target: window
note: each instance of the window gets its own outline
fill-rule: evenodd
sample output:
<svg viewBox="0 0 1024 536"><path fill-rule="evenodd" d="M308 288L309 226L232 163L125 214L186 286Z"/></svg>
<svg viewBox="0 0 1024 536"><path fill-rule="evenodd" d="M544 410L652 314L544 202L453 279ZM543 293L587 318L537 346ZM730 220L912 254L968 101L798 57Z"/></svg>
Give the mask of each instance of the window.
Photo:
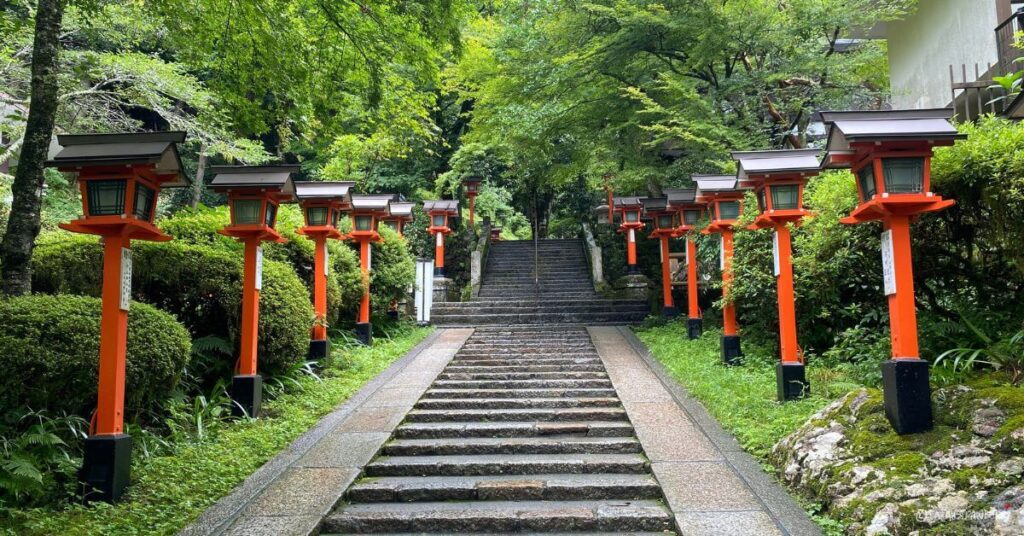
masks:
<svg viewBox="0 0 1024 536"><path fill-rule="evenodd" d="M265 223L268 227L274 227L276 216L277 209L277 205L273 203L267 202L266 212Z"/></svg>
<svg viewBox="0 0 1024 536"><path fill-rule="evenodd" d="M658 216L658 227L662 229L667 229L673 227L673 216L670 214L663 214Z"/></svg>
<svg viewBox="0 0 1024 536"><path fill-rule="evenodd" d="M883 173L886 191L891 194L910 193L921 193L923 190L924 158L883 158Z"/></svg>
<svg viewBox="0 0 1024 536"><path fill-rule="evenodd" d="M122 178L115 180L91 180L87 182L87 191L90 216L119 215L124 214L127 180Z"/></svg>
<svg viewBox="0 0 1024 536"><path fill-rule="evenodd" d="M151 221L153 217L153 203L156 196L155 191L142 183L136 182L133 215L137 218L144 221Z"/></svg>
<svg viewBox="0 0 1024 536"><path fill-rule="evenodd" d="M354 218L354 225L357 231L368 231L372 230L373 217L369 215L356 215Z"/></svg>
<svg viewBox="0 0 1024 536"><path fill-rule="evenodd" d="M327 224L328 214L328 208L324 207L311 207L307 209L307 225L312 226L322 226Z"/></svg>
<svg viewBox="0 0 1024 536"><path fill-rule="evenodd" d="M694 225L699 221L700 217L700 210L684 210L684 222L688 225Z"/></svg>
<svg viewBox="0 0 1024 536"><path fill-rule="evenodd" d="M639 211L635 210L626 210L625 213L627 223L634 223L638 222L639 218Z"/></svg>
<svg viewBox="0 0 1024 536"><path fill-rule="evenodd" d="M446 222L446 218L444 214L434 214L432 217L432 226L437 227L444 227Z"/></svg>
<svg viewBox="0 0 1024 536"><path fill-rule="evenodd" d="M860 190L864 201L869 201L876 193L876 185L873 164L869 163L858 172L858 181Z"/></svg>
<svg viewBox="0 0 1024 536"><path fill-rule="evenodd" d="M788 185L771 185L771 189L773 209L778 210L791 210L799 208L799 186L794 184Z"/></svg>
<svg viewBox="0 0 1024 536"><path fill-rule="evenodd" d="M724 220L731 220L739 218L740 206L738 201L720 201L718 203L719 219Z"/></svg>

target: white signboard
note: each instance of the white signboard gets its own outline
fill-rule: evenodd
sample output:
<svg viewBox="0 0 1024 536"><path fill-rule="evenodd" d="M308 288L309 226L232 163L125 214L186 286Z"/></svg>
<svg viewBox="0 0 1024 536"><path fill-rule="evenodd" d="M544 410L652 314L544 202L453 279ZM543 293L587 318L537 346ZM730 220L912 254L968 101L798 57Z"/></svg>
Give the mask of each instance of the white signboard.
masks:
<svg viewBox="0 0 1024 536"><path fill-rule="evenodd" d="M690 248L688 244L685 250L686 254L685 260L686 258L686 265L689 265L691 261L690 256Z"/></svg>
<svg viewBox="0 0 1024 536"><path fill-rule="evenodd" d="M328 249L326 241L323 244L324 271L324 276L329 276L329 266L330 268Z"/></svg>
<svg viewBox="0 0 1024 536"><path fill-rule="evenodd" d="M130 249L126 248L121 248L120 295L120 309L124 311L128 311L130 307L131 299L132 263L132 254Z"/></svg>
<svg viewBox="0 0 1024 536"><path fill-rule="evenodd" d="M416 285L415 298L417 322L421 325L427 325L430 321L430 311L432 306L433 292L433 262L430 260L418 260L416 264Z"/></svg>
<svg viewBox="0 0 1024 536"><path fill-rule="evenodd" d="M263 258L263 252L262 247L256 247L255 285L255 290L261 290L262 286Z"/></svg>
<svg viewBox="0 0 1024 536"><path fill-rule="evenodd" d="M777 231L773 233L773 248L774 270L774 274L777 278L781 272L780 262L779 245L779 237Z"/></svg>
<svg viewBox="0 0 1024 536"><path fill-rule="evenodd" d="M635 241L635 233L634 229L630 228L628 232L628 238L630 243L636 242Z"/></svg>
<svg viewBox="0 0 1024 536"><path fill-rule="evenodd" d="M726 264L725 261L725 255L724 236L720 236L720 269L724 272Z"/></svg>
<svg viewBox="0 0 1024 536"><path fill-rule="evenodd" d="M372 253L373 249L372 244L368 244L367 251L367 270L368 272L372 271Z"/></svg>
<svg viewBox="0 0 1024 536"><path fill-rule="evenodd" d="M439 232L435 234L436 238L436 246L440 248L443 244L443 234Z"/></svg>
<svg viewBox="0 0 1024 536"><path fill-rule="evenodd" d="M895 270L894 249L891 229L881 233L881 244L884 287L885 296L896 294L896 281Z"/></svg>

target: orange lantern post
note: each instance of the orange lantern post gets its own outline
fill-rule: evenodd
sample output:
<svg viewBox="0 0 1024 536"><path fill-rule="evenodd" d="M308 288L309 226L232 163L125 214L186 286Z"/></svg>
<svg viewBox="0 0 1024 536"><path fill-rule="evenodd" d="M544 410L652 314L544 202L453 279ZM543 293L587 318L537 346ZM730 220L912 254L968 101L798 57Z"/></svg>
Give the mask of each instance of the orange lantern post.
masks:
<svg viewBox="0 0 1024 536"><path fill-rule="evenodd" d="M449 218L458 216L458 202L453 200L424 201L424 209L430 219L430 224L426 231L435 236L435 268L434 273L435 279L444 279L444 237L452 232L449 223Z"/></svg>
<svg viewBox="0 0 1024 536"><path fill-rule="evenodd" d="M342 240L343 235L338 228L341 216L351 208L351 192L354 182L295 182L295 196L299 200L304 216L305 225L296 231L314 242L313 300L316 318L311 333L311 339L308 354L309 359L320 360L330 355L330 341L327 334L327 289L329 270L329 264L327 244L328 239Z"/></svg>
<svg viewBox="0 0 1024 536"><path fill-rule="evenodd" d="M130 478L132 441L130 436L124 433L124 406L128 316L131 299L131 240L167 241L172 239L153 225L158 195L163 188L180 187L188 184L182 173L177 147L186 138L183 132L86 135L60 135L58 141L62 148L46 165L77 176L81 190L83 217L59 226L71 232L102 236L104 250L98 376L98 401L85 442L83 464L79 473L85 499L113 502L121 498Z"/></svg>
<svg viewBox="0 0 1024 536"><path fill-rule="evenodd" d="M627 274L631 275L640 273L637 264L636 239L636 231L643 228L644 224L641 220L641 211L643 207L642 203L639 197L621 197L614 200L616 208L620 213L621 222L618 231L625 234L627 239Z"/></svg>
<svg viewBox="0 0 1024 536"><path fill-rule="evenodd" d="M231 215L230 224L219 232L224 235L235 238L244 244L243 294L240 333L240 350L231 389L233 415L257 418L261 412L262 392L262 377L258 372L259 298L262 284L263 253L261 243L267 241L282 243L286 241L275 229L277 212L281 202L290 201L295 192L290 173L298 171L299 166L213 166L212 171L215 175L210 185L215 191L227 193Z"/></svg>
<svg viewBox="0 0 1024 536"><path fill-rule="evenodd" d="M776 364L777 397L779 401L801 398L809 394L809 384L806 378L804 359L797 338L794 283L792 265L792 248L789 224L798 225L810 213L803 208L803 187L809 179L821 171L816 149L734 152L732 156L738 163L738 177L742 186L754 189L758 201L759 215L749 229L773 229L774 273L777 283L780 361Z"/></svg>
<svg viewBox="0 0 1024 536"><path fill-rule="evenodd" d="M687 331L689 340L698 339L702 334L702 314L699 306L698 295L698 267L696 243L690 231L696 228L700 221L706 207L696 202L696 189L664 189L663 192L667 198L669 206L677 215L676 237L686 236L687 291L688 305Z"/></svg>
<svg viewBox="0 0 1024 536"><path fill-rule="evenodd" d="M404 225L412 221L413 219L412 211L415 206L415 203L405 201L400 199L391 201L387 214L382 218L382 222L393 230L397 232L399 236L404 237Z"/></svg>
<svg viewBox="0 0 1024 536"><path fill-rule="evenodd" d="M730 290L732 278L733 239L735 226L742 209L743 192L739 189L736 176L706 175L696 175L692 178L698 183L697 200L708 205L711 223L701 232L707 234L719 234L721 238L720 257L720 267L722 272L723 308L723 333L721 343L722 361L730 365L738 364L738 360L742 356L741 343L735 306L730 297Z"/></svg>
<svg viewBox="0 0 1024 536"><path fill-rule="evenodd" d="M382 241L377 229L378 223L388 212L388 207L394 196L390 194L357 194L352 196L352 230L348 236L359 244L360 264L363 282L363 293L357 315L356 332L357 338L364 344L368 346L372 344L371 303L370 286L370 273L372 269L372 243Z"/></svg>
<svg viewBox="0 0 1024 536"><path fill-rule="evenodd" d="M669 318L677 317L679 313L672 295L672 276L670 268L670 239L678 236L678 213L670 209L667 198L647 198L642 200L645 214L652 220L654 228L649 236L658 239L660 243L660 250L662 281L662 296L663 300L662 315Z"/></svg>
<svg viewBox="0 0 1024 536"><path fill-rule="evenodd" d="M463 180L463 184L465 189L465 194L469 199L469 222L471 227L475 225L474 221L475 203L475 199L479 192L479 187L482 181L480 177L473 175Z"/></svg>
<svg viewBox="0 0 1024 536"><path fill-rule="evenodd" d="M887 417L898 434L923 432L933 428L933 417L930 396L929 365L919 356L910 233L910 224L920 214L944 210L955 203L930 192L930 171L932 151L935 146L950 146L963 137L950 122L953 111L948 109L930 110L864 112L822 112L822 119L829 129L825 167L850 167L856 179L860 200L858 207L842 223L857 224L878 221L882 223L882 258L885 294L888 298L893 358L882 364L884 403Z"/></svg>

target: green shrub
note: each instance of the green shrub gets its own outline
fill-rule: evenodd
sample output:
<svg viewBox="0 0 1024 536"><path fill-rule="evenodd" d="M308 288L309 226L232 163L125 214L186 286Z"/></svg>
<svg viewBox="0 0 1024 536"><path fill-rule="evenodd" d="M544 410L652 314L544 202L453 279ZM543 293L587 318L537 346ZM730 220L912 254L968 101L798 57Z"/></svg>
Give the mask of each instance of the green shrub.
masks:
<svg viewBox="0 0 1024 536"><path fill-rule="evenodd" d="M374 244L372 248L371 283L371 297L374 313L380 314L385 312L391 300L401 300L409 296L409 290L415 279L415 264L404 239L396 232L382 225L379 231L383 241Z"/></svg>
<svg viewBox="0 0 1024 536"><path fill-rule="evenodd" d="M5 326L0 338L0 366L4 371L0 384L0 403L6 409L25 407L54 412L64 412L87 416L96 405L101 303L99 299L83 296L55 295L31 295L0 301L0 325ZM190 356L190 338L185 328L170 315L144 303L133 303L129 313L126 374L125 415L130 418L161 403L176 386Z"/></svg>
<svg viewBox="0 0 1024 536"><path fill-rule="evenodd" d="M214 335L228 339L237 348L242 293L241 282L243 260L240 252L207 245L191 245L174 241L165 243L136 242L133 246L133 296L138 300L175 314L195 337ZM259 357L260 367L271 372L289 367L304 358L313 314L307 290L288 265L268 259L265 264L260 309ZM60 241L44 240L34 254L33 287L40 292L53 293L57 292L99 296L102 251L97 240L89 236Z"/></svg>

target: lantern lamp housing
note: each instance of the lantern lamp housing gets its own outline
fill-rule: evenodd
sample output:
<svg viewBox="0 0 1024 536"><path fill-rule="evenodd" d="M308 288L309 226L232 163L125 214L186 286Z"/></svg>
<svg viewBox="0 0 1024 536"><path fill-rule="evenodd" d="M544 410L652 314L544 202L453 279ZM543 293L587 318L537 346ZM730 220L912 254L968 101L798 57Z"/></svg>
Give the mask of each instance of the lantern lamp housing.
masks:
<svg viewBox="0 0 1024 536"><path fill-rule="evenodd" d="M471 197L476 196L479 192L479 187L482 181L480 177L476 176L470 176L463 180L463 184L465 189L466 195Z"/></svg>
<svg viewBox="0 0 1024 536"><path fill-rule="evenodd" d="M282 242L286 240L275 230L279 203L291 201L295 194L295 187L290 175L299 170L298 166L283 165L281 166L216 166L212 168L215 176L210 186L216 191L227 194L231 211L231 224L220 233L240 239L257 238L262 241Z"/></svg>
<svg viewBox="0 0 1024 536"><path fill-rule="evenodd" d="M619 197L614 199L616 210L620 216L620 222L619 230L624 231L628 229L640 229L645 226L641 219L641 212L643 208L643 200L638 197Z"/></svg>
<svg viewBox="0 0 1024 536"><path fill-rule="evenodd" d="M759 214L750 228L754 229L767 228L786 223L796 223L809 213L803 207L802 198L804 186L809 179L821 172L817 149L790 149L783 150L733 152L732 156L737 163L737 178L741 186L754 189L758 204Z"/></svg>
<svg viewBox="0 0 1024 536"><path fill-rule="evenodd" d="M397 197L393 194L354 194L352 198L352 231L349 237L361 241L367 240L375 242L380 241L381 237L377 231L379 222L388 215L389 205Z"/></svg>
<svg viewBox="0 0 1024 536"><path fill-rule="evenodd" d="M297 233L309 236L323 236L328 238L341 239L343 234L338 230L341 217L350 209L352 197L351 190L354 186L354 182L346 181L301 181L295 183L295 195L303 210L305 226L299 229Z"/></svg>
<svg viewBox="0 0 1024 536"><path fill-rule="evenodd" d="M744 188L734 175L696 175L692 177L697 184L697 202L707 204L710 221L710 225L702 232L709 233L721 232L733 228L742 211L742 202L744 195Z"/></svg>
<svg viewBox="0 0 1024 536"><path fill-rule="evenodd" d="M458 215L459 207L457 200L434 200L424 202L424 211L428 214L430 221L427 231L432 234L448 234L452 232L450 225L450 219Z"/></svg>

